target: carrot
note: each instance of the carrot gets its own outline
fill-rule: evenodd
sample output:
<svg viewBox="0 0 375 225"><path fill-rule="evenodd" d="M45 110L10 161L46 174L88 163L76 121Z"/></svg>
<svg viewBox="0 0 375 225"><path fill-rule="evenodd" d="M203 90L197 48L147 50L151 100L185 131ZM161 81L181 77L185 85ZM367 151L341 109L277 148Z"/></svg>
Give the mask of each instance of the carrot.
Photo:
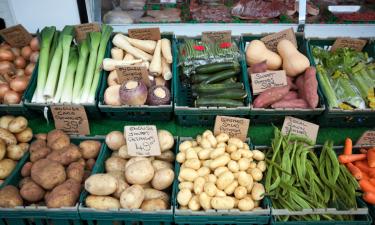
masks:
<svg viewBox="0 0 375 225"><path fill-rule="evenodd" d="M363 178L363 174L360 169L351 163L347 163L346 165L349 170L351 173L357 180L361 180Z"/></svg>
<svg viewBox="0 0 375 225"><path fill-rule="evenodd" d="M351 155L352 153L352 141L351 139L347 137L345 140L345 142L343 154L346 155Z"/></svg>
<svg viewBox="0 0 375 225"><path fill-rule="evenodd" d="M375 186L373 185L372 184L369 180L365 179L363 179L359 181L359 184L362 190L362 191L367 192L375 192Z"/></svg>
<svg viewBox="0 0 375 225"><path fill-rule="evenodd" d="M366 201L366 202L371 204L375 204L375 193L373 192L365 192L363 196L364 201Z"/></svg>
<svg viewBox="0 0 375 225"><path fill-rule="evenodd" d="M368 151L365 149L362 148L358 151L363 154L367 154Z"/></svg>
<svg viewBox="0 0 375 225"><path fill-rule="evenodd" d="M375 178L370 178L369 180L371 184L375 186Z"/></svg>
<svg viewBox="0 0 375 225"><path fill-rule="evenodd" d="M367 163L367 160L362 160L358 161L355 161L353 164L357 167L363 172L369 174L371 171L375 171L375 169L370 168Z"/></svg>
<svg viewBox="0 0 375 225"><path fill-rule="evenodd" d="M361 171L362 173L362 179L368 180L371 179L371 176L368 174Z"/></svg>
<svg viewBox="0 0 375 225"><path fill-rule="evenodd" d="M373 168L374 166L375 168L375 150L374 148L369 150L368 149L367 155L367 159L369 167Z"/></svg>
<svg viewBox="0 0 375 225"><path fill-rule="evenodd" d="M354 154L350 155L340 155L338 158L339 162L343 164L349 163L352 162L361 160L366 159L366 154Z"/></svg>

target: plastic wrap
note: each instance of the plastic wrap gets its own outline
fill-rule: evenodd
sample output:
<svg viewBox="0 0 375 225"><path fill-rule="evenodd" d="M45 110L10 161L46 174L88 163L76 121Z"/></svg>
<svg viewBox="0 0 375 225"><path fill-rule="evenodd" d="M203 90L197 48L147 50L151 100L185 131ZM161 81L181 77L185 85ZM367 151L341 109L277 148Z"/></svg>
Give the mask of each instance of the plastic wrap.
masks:
<svg viewBox="0 0 375 225"><path fill-rule="evenodd" d="M126 10L142 10L144 8L146 1L147 0L120 0L120 5L121 9Z"/></svg>
<svg viewBox="0 0 375 225"><path fill-rule="evenodd" d="M106 13L103 17L103 22L107 24L126 24L133 23L134 21L130 15L126 12L121 10L120 8L116 8L116 9L110 11Z"/></svg>

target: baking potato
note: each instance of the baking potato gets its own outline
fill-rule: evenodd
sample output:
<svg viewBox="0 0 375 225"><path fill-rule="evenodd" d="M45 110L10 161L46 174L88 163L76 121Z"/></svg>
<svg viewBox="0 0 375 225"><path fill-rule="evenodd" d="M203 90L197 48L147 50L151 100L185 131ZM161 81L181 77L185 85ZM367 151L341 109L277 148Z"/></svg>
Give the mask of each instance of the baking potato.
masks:
<svg viewBox="0 0 375 225"><path fill-rule="evenodd" d="M13 133L18 133L26 129L28 125L28 122L26 118L22 116L18 116L9 122L8 126L8 130Z"/></svg>
<svg viewBox="0 0 375 225"><path fill-rule="evenodd" d="M234 198L230 197L213 197L211 200L211 205L213 209L220 210L229 210L234 208L234 204L235 204Z"/></svg>
<svg viewBox="0 0 375 225"><path fill-rule="evenodd" d="M157 131L158 135L158 138L160 146L161 152L163 152L170 149L174 146L174 138L172 134L168 131L166 130L159 130Z"/></svg>
<svg viewBox="0 0 375 225"><path fill-rule="evenodd" d="M40 147L39 149L33 148L30 147L30 159L31 162L35 162L46 157L47 157L47 156L51 151L51 149L50 148L45 146L46 147ZM33 150L32 152L31 150L32 148Z"/></svg>
<svg viewBox="0 0 375 225"><path fill-rule="evenodd" d="M8 126L11 121L15 118L15 116L9 115L4 115L6 116L1 116L0 119L0 128L7 129L8 129Z"/></svg>
<svg viewBox="0 0 375 225"><path fill-rule="evenodd" d="M2 160L5 156L7 151L6 150L6 146L5 142L1 139L0 140L0 160Z"/></svg>
<svg viewBox="0 0 375 225"><path fill-rule="evenodd" d="M154 160L151 162L153 167L155 171L165 168L168 168L173 169L173 165L170 163L165 161L159 160Z"/></svg>
<svg viewBox="0 0 375 225"><path fill-rule="evenodd" d="M14 144L15 145L11 144L13 145L8 145L7 148L7 157L10 159L17 161L21 159L24 154L24 152L22 148L18 145Z"/></svg>
<svg viewBox="0 0 375 225"><path fill-rule="evenodd" d="M120 197L120 203L122 208L133 209L139 209L144 199L144 191L142 187L140 185L134 184L122 192L121 196Z"/></svg>
<svg viewBox="0 0 375 225"><path fill-rule="evenodd" d="M65 166L80 159L82 156L82 155L78 147L79 146L73 145L75 144L71 144L62 148L53 150L47 157L47 159L58 162Z"/></svg>
<svg viewBox="0 0 375 225"><path fill-rule="evenodd" d="M15 136L18 142L24 142L24 143L28 142L32 139L33 135L32 129L29 127L26 128L26 129L20 132L15 134Z"/></svg>
<svg viewBox="0 0 375 225"><path fill-rule="evenodd" d="M27 177L31 175L31 171L32 165L34 163L30 162L26 162L28 163L25 163L21 170L21 173L22 177Z"/></svg>
<svg viewBox="0 0 375 225"><path fill-rule="evenodd" d="M134 157L129 160L127 162L125 166L125 170L132 164L136 162L144 160L151 161L149 158L143 157Z"/></svg>
<svg viewBox="0 0 375 225"><path fill-rule="evenodd" d="M124 146L121 146L117 152L119 157L125 159L130 159L131 157L128 153L127 145L122 145ZM116 153L115 151L114 153Z"/></svg>
<svg viewBox="0 0 375 225"><path fill-rule="evenodd" d="M125 173L126 181L131 184L144 184L149 182L153 179L155 172L153 167L150 161L148 160L142 160L133 163L129 165L126 169Z"/></svg>
<svg viewBox="0 0 375 225"><path fill-rule="evenodd" d="M107 172L107 174L108 174L119 180L124 180L125 182L125 173L122 171L110 171L112 172Z"/></svg>
<svg viewBox="0 0 375 225"><path fill-rule="evenodd" d="M119 150L120 147L126 144L125 138L123 133L119 131L112 131L106 135L106 137L105 141L109 149L113 150L111 151L115 151Z"/></svg>
<svg viewBox="0 0 375 225"><path fill-rule="evenodd" d="M152 188L144 188L144 200L159 199L161 199L166 202L170 202L170 198L168 194L162 191L157 190Z"/></svg>
<svg viewBox="0 0 375 225"><path fill-rule="evenodd" d="M122 193L125 189L129 187L129 185L124 181L126 180L122 180L118 179L117 181L118 183L117 187L115 191L112 195L117 198L119 199Z"/></svg>
<svg viewBox="0 0 375 225"><path fill-rule="evenodd" d="M46 199L46 203L48 208L54 208L71 207L75 205L78 199L80 191L80 183L73 179L68 179L63 183L55 187L49 194Z"/></svg>
<svg viewBox="0 0 375 225"><path fill-rule="evenodd" d="M161 153L161 154L155 157L157 159L169 162L174 162L175 158L175 154L172 151L168 150Z"/></svg>
<svg viewBox="0 0 375 225"><path fill-rule="evenodd" d="M17 206L21 206L23 205L23 201L21 196L20 195L19 190L15 187L11 185L7 185L9 186L6 186L0 190L0 207L3 208L13 208Z"/></svg>
<svg viewBox="0 0 375 225"><path fill-rule="evenodd" d="M90 194L103 196L105 195L109 195L113 194L116 190L118 185L118 183L117 179L113 177L114 176L107 174L100 173L92 175L85 181L85 188Z"/></svg>
<svg viewBox="0 0 375 225"><path fill-rule="evenodd" d="M144 211L151 211L164 210L168 209L169 205L168 203L161 199L151 199L149 200L144 200L141 205L141 209Z"/></svg>
<svg viewBox="0 0 375 225"><path fill-rule="evenodd" d="M144 189L147 188L152 188L152 186L150 182L147 182L149 183L139 185Z"/></svg>
<svg viewBox="0 0 375 225"><path fill-rule="evenodd" d="M31 177L36 183L42 187L47 190L51 190L52 189L58 185L64 182L66 178L66 175L64 167L59 163L48 159L41 159L33 163L31 170Z"/></svg>
<svg viewBox="0 0 375 225"><path fill-rule="evenodd" d="M105 166L106 172L117 171L125 171L125 166L127 162L126 160L118 157L109 157L105 162Z"/></svg>
<svg viewBox="0 0 375 225"><path fill-rule="evenodd" d="M81 163L77 162L73 162L68 166L66 170L67 178L69 179L73 179L77 181L78 183L82 183L84 172L84 167Z"/></svg>
<svg viewBox="0 0 375 225"><path fill-rule="evenodd" d="M8 177L14 169L16 166L16 162L10 159L3 159L1 160L0 161L0 179L4 179Z"/></svg>
<svg viewBox="0 0 375 225"><path fill-rule="evenodd" d="M93 140L84 140L86 141L82 141L79 145L82 155L83 158L86 159L96 158L98 155L101 147L101 143L99 141Z"/></svg>
<svg viewBox="0 0 375 225"><path fill-rule="evenodd" d="M100 210L115 209L120 208L120 202L118 199L108 196L100 196L90 195L86 198L85 202L88 208L94 208Z"/></svg>
<svg viewBox="0 0 375 225"><path fill-rule="evenodd" d="M173 170L168 168L163 168L165 169L157 170L155 173L153 178L152 179L151 183L152 187L158 190L163 190L171 186L173 182L174 178L174 172Z"/></svg>
<svg viewBox="0 0 375 225"><path fill-rule="evenodd" d="M56 129L51 131L47 134L47 146L51 148L53 151L67 147L70 145L70 139L68 135L66 134L61 130Z"/></svg>
<svg viewBox="0 0 375 225"><path fill-rule="evenodd" d="M95 159L91 158L92 159L88 159L85 164L85 169L90 170L88 171L92 171L95 165L96 161Z"/></svg>
<svg viewBox="0 0 375 225"><path fill-rule="evenodd" d="M37 202L43 199L45 192L41 187L34 182L34 181L31 180L29 181L23 185L22 186L20 190L20 194L24 200L26 200L29 202Z"/></svg>

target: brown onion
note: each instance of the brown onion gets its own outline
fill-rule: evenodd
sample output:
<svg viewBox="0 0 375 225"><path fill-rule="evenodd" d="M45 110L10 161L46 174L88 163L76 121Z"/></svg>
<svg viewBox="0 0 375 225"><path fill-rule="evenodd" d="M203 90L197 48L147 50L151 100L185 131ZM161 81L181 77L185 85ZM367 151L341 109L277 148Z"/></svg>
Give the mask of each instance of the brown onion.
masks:
<svg viewBox="0 0 375 225"><path fill-rule="evenodd" d="M10 80L10 85L9 85L11 89L17 92L24 92L22 91L26 90L27 86L29 82L28 78L24 77L26 76L23 76L19 77L15 77L11 82Z"/></svg>
<svg viewBox="0 0 375 225"><path fill-rule="evenodd" d="M6 92L10 90L10 88L8 84L6 83L1 83L0 86L0 99L4 99L3 98Z"/></svg>
<svg viewBox="0 0 375 225"><path fill-rule="evenodd" d="M8 104L19 104L21 100L21 95L18 93L14 91L10 90L6 92L3 99L3 103Z"/></svg>
<svg viewBox="0 0 375 225"><path fill-rule="evenodd" d="M30 62L35 63L37 62L39 56L39 52L37 51L33 52L32 52L31 56L30 54L30 60L29 58Z"/></svg>
<svg viewBox="0 0 375 225"><path fill-rule="evenodd" d="M21 56L17 57L14 61L15 66L17 69L21 69L25 68L26 64L26 60Z"/></svg>
<svg viewBox="0 0 375 225"><path fill-rule="evenodd" d="M1 51L0 49L0 61L13 61L15 58L15 56L11 50L6 50L2 49Z"/></svg>
<svg viewBox="0 0 375 225"><path fill-rule="evenodd" d="M22 57L24 57L24 59L29 60L30 56L32 52L32 49L28 46L26 46L22 48L21 53Z"/></svg>
<svg viewBox="0 0 375 225"><path fill-rule="evenodd" d="M1 62L0 63L0 74L14 74L16 70L14 64L8 61L3 61Z"/></svg>
<svg viewBox="0 0 375 225"><path fill-rule="evenodd" d="M38 51L39 49L39 41L37 37L34 37L30 42L30 46L33 51Z"/></svg>
<svg viewBox="0 0 375 225"><path fill-rule="evenodd" d="M16 76L24 76L25 74L24 73L24 69L17 69L16 72Z"/></svg>
<svg viewBox="0 0 375 225"><path fill-rule="evenodd" d="M11 50L16 57L21 56L21 49L19 48L14 47L12 48L11 49Z"/></svg>
<svg viewBox="0 0 375 225"><path fill-rule="evenodd" d="M27 65L25 69L25 74L26 76L30 76L33 72L35 65L34 63L31 63Z"/></svg>

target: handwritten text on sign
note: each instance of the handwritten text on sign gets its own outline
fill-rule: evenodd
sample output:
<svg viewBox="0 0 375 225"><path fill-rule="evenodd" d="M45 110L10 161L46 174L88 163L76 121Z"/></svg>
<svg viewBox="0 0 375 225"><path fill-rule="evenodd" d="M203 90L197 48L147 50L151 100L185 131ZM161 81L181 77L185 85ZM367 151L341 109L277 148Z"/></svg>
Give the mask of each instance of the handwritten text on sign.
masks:
<svg viewBox="0 0 375 225"><path fill-rule="evenodd" d="M161 154L160 146L156 126L150 125L143 126L125 126L124 130L129 156L154 156Z"/></svg>
<svg viewBox="0 0 375 225"><path fill-rule="evenodd" d="M367 42L366 40L350 38L338 38L334 43L331 48L331 51L335 51L337 49L346 47L351 48L357 51L362 51L362 50L365 46Z"/></svg>
<svg viewBox="0 0 375 225"><path fill-rule="evenodd" d="M87 117L87 115L83 106L78 106L80 105L72 106L56 105L51 107L50 106L55 123L55 125L56 129L60 129L64 131L69 134L89 135L90 134L89 125Z"/></svg>
<svg viewBox="0 0 375 225"><path fill-rule="evenodd" d="M273 87L278 87L285 86L287 85L287 81L286 74L284 70L281 70L277 71L269 71L261 73L257 73L251 74L251 82L254 96L262 92Z"/></svg>
<svg viewBox="0 0 375 225"><path fill-rule="evenodd" d="M221 133L225 133L229 135L231 137L236 137L242 140L243 141L245 141L248 133L248 131L250 120L248 119L233 117L221 116L217 116L215 122L214 131L214 135L217 135Z"/></svg>
<svg viewBox="0 0 375 225"><path fill-rule="evenodd" d="M0 30L0 34L3 39L13 47L23 47L29 44L32 38L32 36L21 24L4 29Z"/></svg>
<svg viewBox="0 0 375 225"><path fill-rule="evenodd" d="M357 142L356 145L361 146L359 145L364 145L375 146L375 130L370 130L363 133L363 134Z"/></svg>
<svg viewBox="0 0 375 225"><path fill-rule="evenodd" d="M142 66L127 66L125 67L116 67L116 71L118 78L120 84L130 80L137 81L143 81L146 86L151 86L151 83L148 76L148 71L146 67Z"/></svg>
<svg viewBox="0 0 375 225"><path fill-rule="evenodd" d="M145 40L156 40L156 41L161 39L160 28L142 28L138 29L129 29L128 32L129 37L131 38Z"/></svg>
<svg viewBox="0 0 375 225"><path fill-rule="evenodd" d="M297 43L295 34L292 28L291 28L272 34L264 37L259 40L263 41L267 48L273 51L277 52L277 46L279 42L280 41L284 39L291 41L293 44L294 45L297 47Z"/></svg>
<svg viewBox="0 0 375 225"><path fill-rule="evenodd" d="M87 38L87 34L90 32L100 32L100 27L98 23L87 23L83 24L77 25L75 27L76 39L77 41L81 41Z"/></svg>
<svg viewBox="0 0 375 225"><path fill-rule="evenodd" d="M227 30L227 31L206 32L202 32L202 41L206 43L216 43L231 42L231 31Z"/></svg>
<svg viewBox="0 0 375 225"><path fill-rule="evenodd" d="M281 131L284 135L288 135L290 131L292 135L300 136L301 137L305 137L309 139L314 143L315 143L317 138L319 127L318 125L293 117L288 116L286 117L285 118L284 123Z"/></svg>

